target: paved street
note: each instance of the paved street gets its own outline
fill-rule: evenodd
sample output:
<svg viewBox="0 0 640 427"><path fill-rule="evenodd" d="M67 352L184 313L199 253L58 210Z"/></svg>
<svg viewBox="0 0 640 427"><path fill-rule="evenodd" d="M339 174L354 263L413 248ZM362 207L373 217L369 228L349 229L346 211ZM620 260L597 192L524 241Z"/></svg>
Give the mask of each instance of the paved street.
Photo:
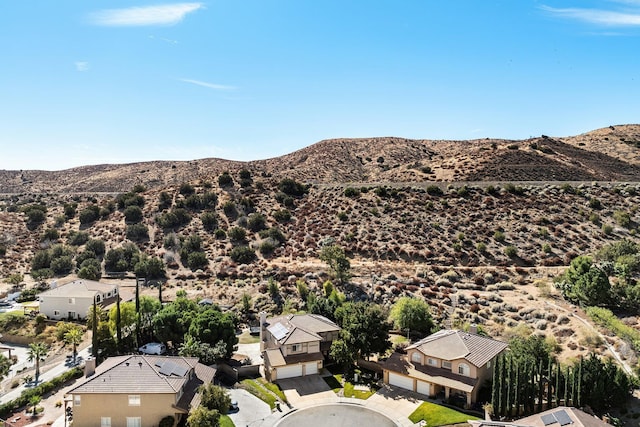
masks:
<svg viewBox="0 0 640 427"><path fill-rule="evenodd" d="M241 389L230 389L229 392L232 400L236 400L238 403L238 411L234 413L230 413L229 416L234 423L236 427L243 427L263 420L271 415L271 410L268 404L255 397L245 390Z"/></svg>

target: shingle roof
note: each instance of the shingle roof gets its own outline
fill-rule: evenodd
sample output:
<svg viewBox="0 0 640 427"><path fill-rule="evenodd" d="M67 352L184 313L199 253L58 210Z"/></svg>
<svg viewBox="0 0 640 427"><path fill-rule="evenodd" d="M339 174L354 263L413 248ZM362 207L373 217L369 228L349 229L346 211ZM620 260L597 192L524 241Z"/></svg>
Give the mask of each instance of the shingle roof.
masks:
<svg viewBox="0 0 640 427"><path fill-rule="evenodd" d="M109 284L83 279L81 280L75 280L66 284L53 288L41 293L40 296L78 297L87 297L91 298L98 293L104 293L109 292L116 288L116 285Z"/></svg>
<svg viewBox="0 0 640 427"><path fill-rule="evenodd" d="M469 362L478 367L483 366L501 352L507 347L507 343L478 335L456 330L441 330L407 347L407 350L415 348L427 356L445 360L465 359Z"/></svg>
<svg viewBox="0 0 640 427"><path fill-rule="evenodd" d="M156 394L176 393L190 381L189 372L194 369L196 374L191 380L204 381L215 374L215 369L199 364L197 358L191 357L178 357L132 355L109 358L97 368L95 374L87 378L84 382L70 390L69 394L98 393ZM198 377L199 371L202 377Z"/></svg>

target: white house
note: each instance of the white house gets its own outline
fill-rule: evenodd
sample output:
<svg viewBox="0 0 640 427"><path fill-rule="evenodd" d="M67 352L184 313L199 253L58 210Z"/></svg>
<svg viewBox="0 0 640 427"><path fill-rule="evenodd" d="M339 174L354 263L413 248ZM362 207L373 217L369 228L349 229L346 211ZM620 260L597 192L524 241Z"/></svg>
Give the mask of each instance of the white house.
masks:
<svg viewBox="0 0 640 427"><path fill-rule="evenodd" d="M39 295L40 312L49 318L57 320L62 319L85 319L95 299L96 304L103 306L114 301L118 295L118 289L117 285L107 284L89 280L81 279L47 290Z"/></svg>

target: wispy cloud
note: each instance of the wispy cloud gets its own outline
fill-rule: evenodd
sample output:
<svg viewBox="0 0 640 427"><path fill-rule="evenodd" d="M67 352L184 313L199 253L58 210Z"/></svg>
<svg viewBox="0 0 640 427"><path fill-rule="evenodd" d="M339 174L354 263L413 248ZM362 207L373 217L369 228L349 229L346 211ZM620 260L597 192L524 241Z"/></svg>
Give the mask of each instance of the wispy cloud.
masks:
<svg viewBox="0 0 640 427"><path fill-rule="evenodd" d="M89 21L95 25L108 26L139 26L162 25L174 25L182 21L187 14L204 8L203 3L175 3L173 4L138 7L133 7L121 9L107 9L95 12L89 15Z"/></svg>
<svg viewBox="0 0 640 427"><path fill-rule="evenodd" d="M176 40L160 37L155 37L154 35L150 35L149 37L150 39L159 40L173 45L178 44L178 41Z"/></svg>
<svg viewBox="0 0 640 427"><path fill-rule="evenodd" d="M598 25L616 27L621 27L640 26L640 9L636 10L627 10L623 11L599 9L579 8L556 8L548 6L541 6L541 9L551 14L559 17L577 20ZM633 4L640 6L640 1L623 0L618 3Z"/></svg>
<svg viewBox="0 0 640 427"><path fill-rule="evenodd" d="M89 62L83 61L76 61L75 64L76 70L80 72L85 72L89 70L90 69L90 65Z"/></svg>
<svg viewBox="0 0 640 427"><path fill-rule="evenodd" d="M206 82L192 79L187 79L181 78L180 81L200 86L210 89L215 90L221 90L225 91L234 90L236 89L236 87L227 85L224 85Z"/></svg>

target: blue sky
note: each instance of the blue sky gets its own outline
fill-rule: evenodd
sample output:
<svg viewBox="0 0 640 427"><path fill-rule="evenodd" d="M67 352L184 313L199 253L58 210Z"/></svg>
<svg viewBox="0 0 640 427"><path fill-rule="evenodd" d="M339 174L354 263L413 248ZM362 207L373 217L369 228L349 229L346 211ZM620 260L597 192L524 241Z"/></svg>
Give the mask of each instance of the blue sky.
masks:
<svg viewBox="0 0 640 427"><path fill-rule="evenodd" d="M186 160L209 157L249 160L279 156L328 138L383 136L432 139L523 138L540 135L567 136L610 125L640 122L640 0L482 0L223 0L196 2L49 0L4 0L0 5L0 50L3 56L0 83L0 169L63 169L80 165L155 160Z"/></svg>

